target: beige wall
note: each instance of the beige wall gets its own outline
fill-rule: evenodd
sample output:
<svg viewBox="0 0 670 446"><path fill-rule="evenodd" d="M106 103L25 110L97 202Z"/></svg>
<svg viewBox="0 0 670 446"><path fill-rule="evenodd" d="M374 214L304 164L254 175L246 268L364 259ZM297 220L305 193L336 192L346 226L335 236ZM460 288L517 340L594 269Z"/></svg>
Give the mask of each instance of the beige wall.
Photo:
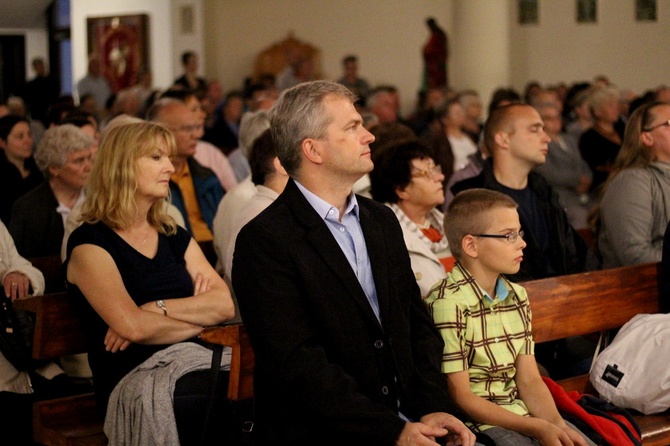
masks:
<svg viewBox="0 0 670 446"><path fill-rule="evenodd" d="M533 79L548 83L582 81L591 81L595 75L606 74L617 86L641 93L646 89L670 82L670 0L658 0L658 22L635 22L634 0L598 0L597 24L576 24L574 0L539 0L539 25L520 26L516 20L516 5L513 9L514 15L511 26L512 44L511 52L512 82L514 87L522 89L527 81Z"/></svg>
<svg viewBox="0 0 670 446"><path fill-rule="evenodd" d="M151 62L156 87L167 87L180 71L178 57L182 49L193 49L201 55L201 70L207 77L220 79L226 89L241 87L244 78L252 73L255 56L266 47L285 38L291 30L298 37L322 49L322 70L327 79L340 76L340 60L343 55L352 52L360 56L361 73L373 84L390 83L399 86L405 115L412 110L421 81L422 64L421 49L429 36L423 20L433 15L449 34L452 53L449 66L450 77L456 89L474 88L480 91L485 101L493 88L500 85L510 85L521 90L529 79L548 83L590 80L597 74L607 74L618 86L640 92L647 88L670 82L670 57L666 57L670 44L670 0L659 0L657 23L635 22L633 0L599 0L597 24L577 24L575 20L575 0L539 0L539 24L522 26L517 23L517 0L136 0L116 0L112 2L72 0L73 77L76 81L86 70L85 20L87 16L145 12L150 15ZM195 15L195 34L187 36L179 34L178 16L179 7L193 4ZM28 56L45 53L46 33L41 31L32 39L35 30L30 30Z"/></svg>
<svg viewBox="0 0 670 446"><path fill-rule="evenodd" d="M421 48L429 35L422 21L428 16L435 16L449 34L453 55L448 69L455 88L476 88L487 102L491 90L497 86L509 85L521 90L527 81L536 79L544 83L592 80L595 75L606 73L619 87L632 89L638 93L662 83L670 83L670 57L666 56L670 43L670 0L659 0L658 5L658 21L654 23L634 22L634 0L598 0L598 20L596 24L577 24L575 18L575 0L539 0L539 25L520 26L517 22L517 0L244 0L204 0L205 50L208 58L205 70L209 76L219 78L227 89L239 87L243 78L252 72L255 55L269 45L286 37L289 31L322 49L324 74L332 79L340 74L339 62L344 53L355 52L361 59L361 73L373 83L395 83L400 89L405 113L413 109L416 93L420 85L422 65ZM480 42L489 38L494 48L487 52ZM509 54L499 54L499 48L508 48Z"/></svg>
<svg viewBox="0 0 670 446"><path fill-rule="evenodd" d="M322 70L325 78L334 79L341 75L340 61L345 54L354 53L359 56L360 74L372 84L385 83L395 84L400 89L403 108L407 113L413 108L422 77L422 47L429 35L424 19L433 15L449 34L451 0L246 0L242 1L222 0L204 0L205 22L205 50L208 58L205 70L209 76L221 80L226 90L241 87L244 78L252 74L255 56L267 47L286 38L290 30L297 39L304 40L322 50Z"/></svg>

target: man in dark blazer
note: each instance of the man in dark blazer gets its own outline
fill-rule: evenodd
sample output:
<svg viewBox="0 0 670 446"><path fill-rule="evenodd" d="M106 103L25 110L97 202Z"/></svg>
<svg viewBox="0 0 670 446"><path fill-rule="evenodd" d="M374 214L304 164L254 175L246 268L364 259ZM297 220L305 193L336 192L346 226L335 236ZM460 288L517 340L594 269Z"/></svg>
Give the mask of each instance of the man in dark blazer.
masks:
<svg viewBox="0 0 670 446"><path fill-rule="evenodd" d="M276 201L242 229L237 239L232 272L233 287L256 355L255 386L258 444L291 445L323 444L436 445L433 437L455 436L465 445L473 445L475 436L455 417L445 412L457 410L447 395L446 383L438 367L444 346L420 297L397 219L387 207L351 193L353 184L372 169L369 145L375 138L363 127L361 117L353 106L355 98L344 86L328 81L313 81L285 90L272 110L271 126L279 160L292 178Z"/></svg>

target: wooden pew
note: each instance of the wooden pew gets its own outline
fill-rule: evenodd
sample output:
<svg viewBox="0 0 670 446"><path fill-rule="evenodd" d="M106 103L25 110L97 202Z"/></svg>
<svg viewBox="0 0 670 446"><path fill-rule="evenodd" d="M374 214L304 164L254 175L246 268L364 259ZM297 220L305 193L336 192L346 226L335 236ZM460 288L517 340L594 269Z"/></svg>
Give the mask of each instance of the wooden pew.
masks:
<svg viewBox="0 0 670 446"><path fill-rule="evenodd" d="M54 255L50 256L32 257L27 259L32 263L32 265L43 273L45 280L45 289L43 294L51 294L65 291L65 280L64 273L62 269L62 263L60 255Z"/></svg>
<svg viewBox="0 0 670 446"><path fill-rule="evenodd" d="M536 344L575 336L583 336L619 328L639 313L659 313L659 296L657 279L661 264L652 263L640 265L530 281L522 283L528 293L532 314L533 332ZM642 431L643 446L660 446L670 444L670 412L657 415L641 415L633 411L635 419ZM586 374L557 382L568 391L575 390L581 393L596 394Z"/></svg>
<svg viewBox="0 0 670 446"><path fill-rule="evenodd" d="M231 358L230 373L228 391L228 398L233 401L240 401L253 398L253 377L255 357L245 329L243 325L239 323L206 328L201 334L200 337L203 341L224 346L231 347Z"/></svg>
<svg viewBox="0 0 670 446"><path fill-rule="evenodd" d="M581 336L619 328L638 313L655 313L659 311L659 300L657 280L659 265L655 263L524 282L533 312L533 331L536 342L541 343L574 336ZM48 445L103 445L107 443L102 428L102 420L90 418L96 412L92 393L35 403L33 414L34 438L37 443ZM65 292L19 300L16 307L34 312L36 316L35 339L32 357L38 359L48 359L85 351L84 336L79 322ZM234 401L241 401L253 398L254 353L242 323L206 328L200 336L203 341L231 347L232 351L228 398ZM643 433L643 444L647 446L670 445L670 413L655 415L634 415ZM567 390L576 390L582 393L595 393L586 375L558 381Z"/></svg>
<svg viewBox="0 0 670 446"><path fill-rule="evenodd" d="M84 445L101 446L107 444L107 439L103 431L103 421L96 410L93 392L79 395L34 402L33 407L33 439L38 444L58 446L67 446ZM86 352L86 341L78 316L72 306L66 292L61 292L19 300L15 302L15 308L35 313L35 326L32 355L34 359L56 359L63 356Z"/></svg>
<svg viewBox="0 0 670 446"><path fill-rule="evenodd" d="M51 446L100 446L107 445L107 439L103 431L103 420L99 417L93 393L84 394L36 402L33 406L33 438L36 443ZM34 359L54 359L67 355L86 352L87 348L85 335L77 314L72 305L66 292L61 292L19 300L14 304L17 309L29 311L35 314L35 329L32 355ZM235 401L243 401L253 398L253 377L254 355L245 330L241 323L207 328L201 334L203 341L232 347L231 367L228 388L228 398Z"/></svg>

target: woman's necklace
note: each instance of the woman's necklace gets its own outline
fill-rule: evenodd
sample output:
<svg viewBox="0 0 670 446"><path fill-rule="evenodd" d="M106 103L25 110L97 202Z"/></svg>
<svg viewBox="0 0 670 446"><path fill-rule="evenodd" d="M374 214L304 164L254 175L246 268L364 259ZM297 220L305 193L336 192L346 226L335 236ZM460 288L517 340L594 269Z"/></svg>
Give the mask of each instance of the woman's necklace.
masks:
<svg viewBox="0 0 670 446"><path fill-rule="evenodd" d="M153 228L149 228L149 230L143 232L133 233L126 231L120 234L125 241L131 246L137 250L142 251L146 245L149 237L153 232Z"/></svg>

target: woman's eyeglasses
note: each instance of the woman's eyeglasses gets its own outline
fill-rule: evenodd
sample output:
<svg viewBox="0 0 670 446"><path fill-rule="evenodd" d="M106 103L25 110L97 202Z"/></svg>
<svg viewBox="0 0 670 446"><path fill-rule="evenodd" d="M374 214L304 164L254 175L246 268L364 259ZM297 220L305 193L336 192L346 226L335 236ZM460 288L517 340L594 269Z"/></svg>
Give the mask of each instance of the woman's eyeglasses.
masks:
<svg viewBox="0 0 670 446"><path fill-rule="evenodd" d="M442 175L442 167L438 164L430 167L430 164L427 169L419 169L414 166L412 166L413 171L412 178L425 177L426 179L433 180L438 176Z"/></svg>
<svg viewBox="0 0 670 446"><path fill-rule="evenodd" d="M643 129L644 132L649 132L657 128L662 127L670 127L670 120L668 120L660 123Z"/></svg>

